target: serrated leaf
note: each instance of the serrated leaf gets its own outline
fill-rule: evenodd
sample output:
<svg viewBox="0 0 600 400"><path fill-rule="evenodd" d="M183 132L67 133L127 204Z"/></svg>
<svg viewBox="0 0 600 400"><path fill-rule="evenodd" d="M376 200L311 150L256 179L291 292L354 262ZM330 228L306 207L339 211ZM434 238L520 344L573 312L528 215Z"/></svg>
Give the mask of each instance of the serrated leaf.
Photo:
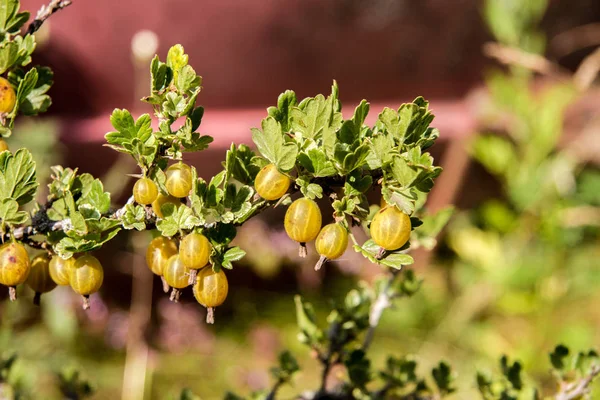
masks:
<svg viewBox="0 0 600 400"><path fill-rule="evenodd" d="M382 133L373 136L369 144L370 153L367 157L367 164L371 170L382 168L390 164L392 161L394 153L394 141L392 136Z"/></svg>
<svg viewBox="0 0 600 400"><path fill-rule="evenodd" d="M17 43L10 41L12 42L5 42L0 48L0 74L3 74L15 64L18 58L19 47Z"/></svg>
<svg viewBox="0 0 600 400"><path fill-rule="evenodd" d="M0 198L11 198L17 201L18 205L23 205L32 200L35 195L38 184L36 180L36 165L30 152L23 148L16 151L14 155L9 152L4 152L0 153Z"/></svg>
<svg viewBox="0 0 600 400"><path fill-rule="evenodd" d="M135 229L142 232L146 227L145 220L146 214L145 210L143 206L131 204L127 204L125 208L125 212L121 220L123 227L128 230Z"/></svg>
<svg viewBox="0 0 600 400"><path fill-rule="evenodd" d="M28 214L24 211L19 211L19 205L16 201L11 198L4 198L0 203L0 219L5 223L13 225L21 224L25 223L28 219Z"/></svg>
<svg viewBox="0 0 600 400"><path fill-rule="evenodd" d="M32 116L47 111L52 102L50 96L46 94L53 84L53 73L51 69L47 67L35 67L38 77L34 87L24 96L19 97L19 110L22 114Z"/></svg>
<svg viewBox="0 0 600 400"><path fill-rule="evenodd" d="M196 226L200 225L201 221L198 217L194 215L192 209L183 204L177 205L170 203L162 204L161 211L163 212L164 218L157 222L157 229L161 232L163 236L171 237L181 230L188 230L192 229Z"/></svg>
<svg viewBox="0 0 600 400"><path fill-rule="evenodd" d="M332 112L331 101L327 101L323 95L317 95L316 97L303 100L299 106L292 108L291 115L291 130L303 139L316 139L328 125Z"/></svg>
<svg viewBox="0 0 600 400"><path fill-rule="evenodd" d="M287 142L285 141L281 126L273 117L268 117L262 120L262 131L252 127L252 140L256 145L259 152L266 158L278 167L279 170L286 172L290 170L294 167L298 150L297 145L293 142Z"/></svg>
<svg viewBox="0 0 600 400"><path fill-rule="evenodd" d="M101 181L96 179L90 184L83 187L82 192L82 196L77 202L78 206L87 205L96 210L101 214L107 213L110 207L110 193L104 192L103 185Z"/></svg>
<svg viewBox="0 0 600 400"><path fill-rule="evenodd" d="M277 107L270 107L267 109L268 115L272 117L281 124L283 132L289 132L291 129L291 111L297 104L297 100L295 92L290 90L286 90L285 92L279 95L277 103Z"/></svg>
<svg viewBox="0 0 600 400"><path fill-rule="evenodd" d="M311 148L307 153L303 152L298 155L298 160L303 167L315 177L327 177L335 174L336 170L332 162L328 160L327 156L323 150L319 148Z"/></svg>

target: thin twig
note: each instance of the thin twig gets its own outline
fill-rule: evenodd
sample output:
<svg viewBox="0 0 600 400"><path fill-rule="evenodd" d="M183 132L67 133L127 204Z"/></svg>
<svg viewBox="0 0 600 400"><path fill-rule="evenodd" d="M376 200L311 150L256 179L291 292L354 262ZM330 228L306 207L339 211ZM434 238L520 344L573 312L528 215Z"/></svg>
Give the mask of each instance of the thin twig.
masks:
<svg viewBox="0 0 600 400"><path fill-rule="evenodd" d="M278 379L273 386L273 387L267 396L265 400L275 400L277 392L279 389L284 383L285 382L281 379Z"/></svg>
<svg viewBox="0 0 600 400"><path fill-rule="evenodd" d="M376 327L377 327L384 310L390 307L392 303L392 298L389 292L400 270L393 269L384 287L381 291L373 304L369 317L369 327L365 336L362 347L363 351L366 351L370 345L373 339Z"/></svg>
<svg viewBox="0 0 600 400"><path fill-rule="evenodd" d="M39 10L37 14L35 19L30 23L27 30L27 34L32 34L38 30L42 25L51 15L60 10L69 6L72 2L72 0L51 0L48 5L43 5Z"/></svg>
<svg viewBox="0 0 600 400"><path fill-rule="evenodd" d="M562 387L559 393L556 393L555 400L573 400L582 398L589 393L590 389L589 386L593 381L600 373L600 365L594 365L586 376L577 382L573 384Z"/></svg>

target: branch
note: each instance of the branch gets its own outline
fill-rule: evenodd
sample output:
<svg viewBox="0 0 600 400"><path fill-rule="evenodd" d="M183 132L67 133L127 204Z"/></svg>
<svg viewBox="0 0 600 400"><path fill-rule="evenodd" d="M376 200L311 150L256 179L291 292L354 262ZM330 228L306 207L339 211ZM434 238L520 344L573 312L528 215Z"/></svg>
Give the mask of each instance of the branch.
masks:
<svg viewBox="0 0 600 400"><path fill-rule="evenodd" d="M27 30L27 34L32 34L38 30L42 25L51 15L60 10L69 6L72 2L72 0L51 0L48 5L43 5L39 10L37 14L35 19L30 23Z"/></svg>
<svg viewBox="0 0 600 400"><path fill-rule="evenodd" d="M280 377L276 382L271 390L267 396L265 400L275 400L277 392L281 386L285 383Z"/></svg>
<svg viewBox="0 0 600 400"><path fill-rule="evenodd" d="M600 365L596 364L590 370L587 375L578 382L567 385L561 388L560 392L555 396L555 400L573 400L582 398L589 393L590 389L589 386L593 381L600 373Z"/></svg>
<svg viewBox="0 0 600 400"><path fill-rule="evenodd" d="M369 327L362 345L362 349L366 351L370 345L373 339L375 330L378 325L384 310L388 308L392 305L392 297L389 292L400 270L393 269L384 287L376 299L371 309L369 317Z"/></svg>

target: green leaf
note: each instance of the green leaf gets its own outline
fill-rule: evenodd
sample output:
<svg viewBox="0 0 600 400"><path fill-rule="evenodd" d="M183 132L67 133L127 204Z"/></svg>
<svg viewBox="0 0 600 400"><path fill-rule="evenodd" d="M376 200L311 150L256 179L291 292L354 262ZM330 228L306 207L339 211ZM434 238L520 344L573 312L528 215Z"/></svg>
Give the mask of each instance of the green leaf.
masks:
<svg viewBox="0 0 600 400"><path fill-rule="evenodd" d="M0 29L3 31L7 31L7 29L11 24L17 13L19 9L20 4L19 0L0 0Z"/></svg>
<svg viewBox="0 0 600 400"><path fill-rule="evenodd" d="M348 371L349 378L353 385L360 388L364 388L371 379L370 364L370 360L366 357L366 353L362 350L358 349L359 350L353 350L344 361L344 363Z"/></svg>
<svg viewBox="0 0 600 400"><path fill-rule="evenodd" d="M550 355L550 360L552 365L555 370L563 371L566 366L566 360L569 355L570 351L566 346L562 345L558 345Z"/></svg>
<svg viewBox="0 0 600 400"><path fill-rule="evenodd" d="M111 123L116 130L116 132L109 132L104 136L109 144L121 145L125 143L129 143L136 138L143 142L149 139L152 134L151 119L148 114L144 114L135 121L129 111L124 109L115 109L110 117Z"/></svg>
<svg viewBox="0 0 600 400"><path fill-rule="evenodd" d="M0 46L0 74L4 74L7 70L14 66L18 58L19 45L17 43L10 41L12 42L6 42Z"/></svg>
<svg viewBox="0 0 600 400"><path fill-rule="evenodd" d="M28 214L24 211L19 211L19 204L14 200L10 198L4 198L0 203L0 219L5 223L13 225L24 224L28 219Z"/></svg>
<svg viewBox="0 0 600 400"><path fill-rule="evenodd" d="M300 187L300 190L304 197L307 197L314 200L316 198L322 198L323 194L323 188L319 185L315 183L311 183L308 177L304 176L301 176L296 179L295 183Z"/></svg>
<svg viewBox="0 0 600 400"><path fill-rule="evenodd" d="M511 364L506 356L502 356L500 361L502 373L516 390L521 390L523 387L523 382L521 377L522 367L521 363L517 361Z"/></svg>
<svg viewBox="0 0 600 400"><path fill-rule="evenodd" d="M332 112L332 106L331 101L327 101L323 95L317 95L316 97L303 100L298 107L291 108L291 130L303 139L315 139L319 137L322 132L329 124Z"/></svg>
<svg viewBox="0 0 600 400"><path fill-rule="evenodd" d="M298 150L297 145L293 142L286 142L281 126L273 117L268 117L262 120L262 131L252 127L252 139L261 154L270 161L277 166L279 170L286 172L290 170L294 167Z"/></svg>
<svg viewBox="0 0 600 400"><path fill-rule="evenodd" d="M145 230L146 226L145 221L146 214L145 210L143 206L131 204L127 204L125 208L125 212L121 220L123 227L128 230L135 229L139 231Z"/></svg>
<svg viewBox="0 0 600 400"><path fill-rule="evenodd" d="M246 252L239 247L235 246L230 248L224 253L222 263L223 268L232 269L232 263L241 259L246 255Z"/></svg>
<svg viewBox="0 0 600 400"><path fill-rule="evenodd" d="M161 232L163 236L171 237L181 230L189 230L201 224L200 219L194 215L192 209L182 204L177 206L171 203L166 203L161 208L162 213L163 211L164 218L157 222L157 229Z"/></svg>
<svg viewBox="0 0 600 400"><path fill-rule="evenodd" d="M24 205L33 199L36 193L38 184L36 180L36 166L31 154L27 149L22 148L18 150L13 154L6 152L0 153L0 198L11 198L17 201L18 205Z"/></svg>
<svg viewBox="0 0 600 400"><path fill-rule="evenodd" d="M78 206L88 205L99 212L101 214L107 213L110 207L111 200L110 199L110 193L104 191L102 182L98 179L95 179L91 184L83 187L82 190L82 196L77 202Z"/></svg>
<svg viewBox="0 0 600 400"><path fill-rule="evenodd" d="M242 183L248 185L253 183L256 176L261 169L252 161L256 154L246 145L239 145L236 149L235 144L232 143L231 148L227 151L225 164L226 174L227 174L226 178L227 182L231 176L232 177Z"/></svg>
<svg viewBox="0 0 600 400"><path fill-rule="evenodd" d="M443 395L446 395L454 392L456 388L452 387L453 379L451 368L448 364L444 362L440 362L437 367L432 369L432 375L440 393Z"/></svg>
<svg viewBox="0 0 600 400"><path fill-rule="evenodd" d="M151 63L151 91L154 92L161 91L167 88L170 84L173 78L173 70L164 63L159 60L158 56L155 56ZM154 104L160 104L160 100L156 99L144 99Z"/></svg>
<svg viewBox="0 0 600 400"><path fill-rule="evenodd" d="M190 94L193 90L198 88L201 83L201 77L197 75L194 69L189 65L185 65L180 71L175 73L175 84L177 88L181 93ZM194 93L197 97L199 90Z"/></svg>
<svg viewBox="0 0 600 400"><path fill-rule="evenodd" d="M409 265L414 263L413 257L407 254L401 253L402 250L397 250L394 252L386 252L385 256L381 259L376 258L381 248L371 239L362 244L362 246L356 245L353 246L354 250L360 253L372 262L396 269L401 269L405 265Z"/></svg>
<svg viewBox="0 0 600 400"><path fill-rule="evenodd" d="M295 358L290 352L286 350L279 355L278 359L279 365L276 367L270 369L272 375L275 380L283 382L289 382L295 373L300 370L299 364Z"/></svg>
<svg viewBox="0 0 600 400"><path fill-rule="evenodd" d="M28 88L28 93L19 95L18 97L19 105L19 110L22 114L30 116L40 114L38 113L46 112L52 102L50 96L46 94L53 84L53 73L51 69L47 67L42 67L36 66L33 70L37 71L37 80L32 88Z"/></svg>
<svg viewBox="0 0 600 400"><path fill-rule="evenodd" d="M316 316L313 308L311 304L303 301L302 297L297 295L294 298L296 309L297 324L300 330L299 340L306 344L311 344L320 342L323 337L323 332L318 327L316 323Z"/></svg>
<svg viewBox="0 0 600 400"><path fill-rule="evenodd" d="M173 72L174 78L176 82L178 80L178 76L181 71L184 67L188 65L188 56L189 55L185 54L183 46L178 43L170 48L167 55L166 64Z"/></svg>
<svg viewBox="0 0 600 400"><path fill-rule="evenodd" d="M290 90L286 90L285 92L279 95L277 103L277 107L270 107L267 109L268 115L272 117L281 124L283 132L289 132L291 129L291 116L292 114L291 110L297 105L297 100L295 92Z"/></svg>
<svg viewBox="0 0 600 400"><path fill-rule="evenodd" d="M392 136L384 133L379 133L372 138L369 144L370 152L367 158L367 164L371 170L382 168L390 164L392 161L395 150L394 148L395 144Z"/></svg>
<svg viewBox="0 0 600 400"><path fill-rule="evenodd" d="M332 162L328 160L327 156L321 148L311 148L307 153L303 152L298 155L298 160L303 167L315 177L325 177L333 175L337 172Z"/></svg>
<svg viewBox="0 0 600 400"><path fill-rule="evenodd" d="M417 177L419 173L417 170L413 169L403 157L397 156L393 158L392 170L392 174L394 178L402 187L406 188L410 187Z"/></svg>

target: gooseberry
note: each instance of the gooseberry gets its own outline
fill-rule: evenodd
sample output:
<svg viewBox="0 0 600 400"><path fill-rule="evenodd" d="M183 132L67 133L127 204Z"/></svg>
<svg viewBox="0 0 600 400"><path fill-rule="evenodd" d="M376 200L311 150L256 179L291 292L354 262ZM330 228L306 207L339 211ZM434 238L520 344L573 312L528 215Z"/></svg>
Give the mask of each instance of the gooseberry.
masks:
<svg viewBox="0 0 600 400"><path fill-rule="evenodd" d="M345 227L337 223L332 223L323 227L316 239L315 246L318 253L321 257L315 267L315 270L319 270L323 263L327 260L337 259L343 255L348 245L348 233Z"/></svg>
<svg viewBox="0 0 600 400"><path fill-rule="evenodd" d="M56 283L52 279L50 275L50 257L46 254L41 254L36 256L35 256L31 262L31 269L28 277L26 283L35 293L33 303L39 306L41 294L46 293L52 290L56 287Z"/></svg>
<svg viewBox="0 0 600 400"><path fill-rule="evenodd" d="M9 150L9 148L6 142L2 139L0 139L0 153L4 151Z"/></svg>
<svg viewBox="0 0 600 400"><path fill-rule="evenodd" d="M152 203L152 209L156 215L156 216L160 218L164 218L161 208L164 204L169 203L175 204L176 206L180 204L181 202L179 199L170 195L166 196L161 193L159 193L157 197Z"/></svg>
<svg viewBox="0 0 600 400"><path fill-rule="evenodd" d="M61 285L69 285L69 281L70 271L73 267L76 260L74 256L66 260L55 254L49 262L49 273L51 278L56 284Z"/></svg>
<svg viewBox="0 0 600 400"><path fill-rule="evenodd" d="M14 89L8 80L4 78L0 77L0 113L10 113L14 109L16 102L16 94Z"/></svg>
<svg viewBox="0 0 600 400"><path fill-rule="evenodd" d="M70 285L76 293L82 295L83 299L83 309L86 310L90 308L89 295L90 295L98 291L102 284L104 275L102 266L99 260L95 257L89 254L86 254L76 260L73 266L70 270L69 277Z"/></svg>
<svg viewBox="0 0 600 400"><path fill-rule="evenodd" d="M370 227L371 236L375 243L386 250L395 250L401 248L410 239L411 227L410 217L396 207L390 205L377 212L373 218Z"/></svg>
<svg viewBox="0 0 600 400"><path fill-rule="evenodd" d="M165 170L166 177L166 181L165 185L169 194L177 198L183 198L189 195L192 188L192 172L189 166L181 162L172 165Z"/></svg>
<svg viewBox="0 0 600 400"><path fill-rule="evenodd" d="M189 284L193 285L196 278L197 271L208 264L211 251L211 246L209 241L203 234L193 232L187 235L181 240L179 247L179 253L180 259L184 266L189 269Z"/></svg>
<svg viewBox="0 0 600 400"><path fill-rule="evenodd" d="M193 288L193 292L197 302L207 308L207 317L206 321L210 324L214 323L214 308L224 303L228 293L228 284L227 277L221 268L219 272L215 272L211 266L207 266L199 271Z"/></svg>
<svg viewBox="0 0 600 400"><path fill-rule="evenodd" d="M155 183L151 179L147 178L142 178L137 180L133 188L133 194L134 198L137 203L142 205L146 205L150 204L155 201L158 195L158 189Z"/></svg>
<svg viewBox="0 0 600 400"><path fill-rule="evenodd" d="M17 299L16 286L25 282L30 272L31 266L29 256L26 249L22 244L15 242L11 242L5 244L0 247L0 284L4 285L9 287L9 295L11 302Z"/></svg>
<svg viewBox="0 0 600 400"><path fill-rule="evenodd" d="M188 272L181 260L179 255L177 254L170 257L163 271L163 275L168 285L173 288L170 297L170 301L178 302L180 295L180 290L188 286L189 279Z"/></svg>
<svg viewBox="0 0 600 400"><path fill-rule="evenodd" d="M305 243L316 238L321 228L322 218L320 210L317 204L313 200L306 198L301 198L296 200L291 204L286 212L284 222L284 227L286 232L291 239L300 243L300 249L299 253L300 257L306 257L306 251Z"/></svg>
<svg viewBox="0 0 600 400"><path fill-rule="evenodd" d="M164 292L167 293L169 290L169 286L164 277L163 274L164 269L168 261L172 256L177 254L178 252L177 246L174 240L161 236L160 236L153 239L148 246L146 253L146 261L148 266L153 273L161 277Z"/></svg>
<svg viewBox="0 0 600 400"><path fill-rule="evenodd" d="M291 182L290 178L278 171L277 167L273 164L268 164L260 170L255 179L255 188L257 193L263 198L270 201L277 200L283 196L288 190Z"/></svg>

